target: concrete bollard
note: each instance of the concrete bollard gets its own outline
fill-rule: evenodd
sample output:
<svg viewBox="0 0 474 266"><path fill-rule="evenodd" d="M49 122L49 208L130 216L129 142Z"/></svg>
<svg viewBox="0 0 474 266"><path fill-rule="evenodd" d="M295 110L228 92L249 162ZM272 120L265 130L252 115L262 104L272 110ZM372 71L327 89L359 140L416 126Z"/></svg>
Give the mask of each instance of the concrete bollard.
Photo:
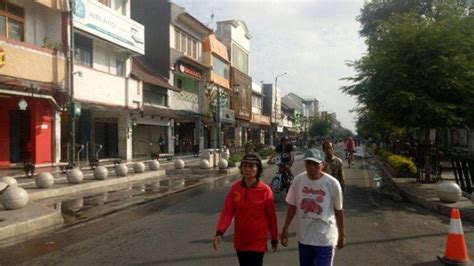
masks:
<svg viewBox="0 0 474 266"><path fill-rule="evenodd" d="M108 176L108 171L106 167L102 166L98 166L94 171L94 178L100 180L105 180Z"/></svg>
<svg viewBox="0 0 474 266"><path fill-rule="evenodd" d="M36 184L38 188L49 188L53 186L54 184L54 178L52 174L51 173L43 172L44 173L40 173L36 178L35 176L35 184Z"/></svg>
<svg viewBox="0 0 474 266"><path fill-rule="evenodd" d="M136 162L133 167L134 168L134 172L137 173L141 173L145 172L146 167L144 163L142 162Z"/></svg>
<svg viewBox="0 0 474 266"><path fill-rule="evenodd" d="M117 176L126 176L128 173L128 168L126 164L119 164L115 166L115 172Z"/></svg>
<svg viewBox="0 0 474 266"><path fill-rule="evenodd" d="M203 169L208 169L210 168L210 164L208 160L206 159L202 159L200 162L200 168Z"/></svg>
<svg viewBox="0 0 474 266"><path fill-rule="evenodd" d="M440 200L440 201L448 203L453 203L457 202L462 195L462 191L460 187L454 182L445 180L439 183L437 190L437 195Z"/></svg>
<svg viewBox="0 0 474 266"><path fill-rule="evenodd" d="M185 166L185 162L181 159L176 159L174 163L175 169L183 169Z"/></svg>
<svg viewBox="0 0 474 266"><path fill-rule="evenodd" d="M228 161L225 159L221 158L218 163L219 170L220 169L222 170L227 168L228 166Z"/></svg>
<svg viewBox="0 0 474 266"><path fill-rule="evenodd" d="M9 210L13 210L20 209L26 206L28 202L29 198L28 194L25 189L22 188L17 186L11 186L6 189L0 196L0 201L5 208L5 209Z"/></svg>
<svg viewBox="0 0 474 266"><path fill-rule="evenodd" d="M76 168L71 170L67 173L67 179L69 183L74 184L78 184L82 183L84 177L82 171Z"/></svg>
<svg viewBox="0 0 474 266"><path fill-rule="evenodd" d="M1 178L0 181L5 183L10 186L17 186L18 184L16 179L12 177L8 176L5 176Z"/></svg>
<svg viewBox="0 0 474 266"><path fill-rule="evenodd" d="M149 162L149 166L150 170L158 170L160 166L160 164L158 160L153 160Z"/></svg>

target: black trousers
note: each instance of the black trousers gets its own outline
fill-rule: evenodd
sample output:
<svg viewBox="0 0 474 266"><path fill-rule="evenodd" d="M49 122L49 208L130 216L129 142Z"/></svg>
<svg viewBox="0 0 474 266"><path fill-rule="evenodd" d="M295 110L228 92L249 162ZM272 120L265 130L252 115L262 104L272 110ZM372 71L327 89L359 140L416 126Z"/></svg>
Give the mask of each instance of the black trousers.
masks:
<svg viewBox="0 0 474 266"><path fill-rule="evenodd" d="M262 266L263 262L264 252L246 251L237 251L237 254L240 266Z"/></svg>

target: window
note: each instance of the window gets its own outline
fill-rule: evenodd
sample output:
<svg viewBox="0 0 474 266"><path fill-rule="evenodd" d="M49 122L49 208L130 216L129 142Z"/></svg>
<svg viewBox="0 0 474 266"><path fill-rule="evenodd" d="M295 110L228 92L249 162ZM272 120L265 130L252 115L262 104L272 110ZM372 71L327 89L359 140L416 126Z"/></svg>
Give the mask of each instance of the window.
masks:
<svg viewBox="0 0 474 266"><path fill-rule="evenodd" d="M78 34L74 34L75 57L76 62L87 66L92 67L92 40L84 36Z"/></svg>
<svg viewBox="0 0 474 266"><path fill-rule="evenodd" d="M180 51L185 52L186 50L187 39L185 35L183 34L181 34L181 45L180 49L181 47Z"/></svg>
<svg viewBox="0 0 474 266"><path fill-rule="evenodd" d="M262 107L262 103L261 98L256 96L252 96L252 105L255 107L261 108Z"/></svg>
<svg viewBox="0 0 474 266"><path fill-rule="evenodd" d="M143 93L144 93L143 98L145 102L154 105L164 106L168 106L168 99L167 90L151 84L145 83Z"/></svg>
<svg viewBox="0 0 474 266"><path fill-rule="evenodd" d="M194 58L198 58L197 49L197 43L194 39L192 42L192 55L190 55Z"/></svg>
<svg viewBox="0 0 474 266"><path fill-rule="evenodd" d="M177 86L179 89L183 89L183 83L182 79L178 78L177 81Z"/></svg>
<svg viewBox="0 0 474 266"><path fill-rule="evenodd" d="M189 56L195 59L199 59L198 45L198 41L190 36L178 30L175 30L175 49L180 51Z"/></svg>
<svg viewBox="0 0 474 266"><path fill-rule="evenodd" d="M180 33L179 31L175 31L175 48L176 50L180 50L181 45L180 44Z"/></svg>
<svg viewBox="0 0 474 266"><path fill-rule="evenodd" d="M229 65L227 64L223 61L215 56L212 56L213 60L213 71L220 76L224 78L229 79Z"/></svg>
<svg viewBox="0 0 474 266"><path fill-rule="evenodd" d="M244 52L241 48L234 44L232 44L232 62L235 67L241 71L246 74L248 74L248 54Z"/></svg>
<svg viewBox="0 0 474 266"><path fill-rule="evenodd" d="M116 62L116 72L117 72L116 74L120 76L125 76L125 60L122 58L117 57Z"/></svg>
<svg viewBox="0 0 474 266"><path fill-rule="evenodd" d="M9 3L5 0L0 0L0 35L5 36L9 38L21 41L24 41L25 11L22 7Z"/></svg>

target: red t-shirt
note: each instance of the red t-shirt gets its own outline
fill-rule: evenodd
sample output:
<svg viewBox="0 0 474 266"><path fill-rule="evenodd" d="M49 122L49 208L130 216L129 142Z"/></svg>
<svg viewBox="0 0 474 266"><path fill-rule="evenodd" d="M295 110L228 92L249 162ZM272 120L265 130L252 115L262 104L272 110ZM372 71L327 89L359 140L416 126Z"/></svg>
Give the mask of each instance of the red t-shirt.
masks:
<svg viewBox="0 0 474 266"><path fill-rule="evenodd" d="M256 185L248 188L243 180L235 183L231 188L226 198L224 207L217 226L217 232L225 233L235 215L234 225L234 246L237 251L252 251L263 252L267 251L267 244L269 234L274 242L278 240L278 230L275 206L273 197L273 193L270 187L262 181L258 181Z"/></svg>
<svg viewBox="0 0 474 266"><path fill-rule="evenodd" d="M355 141L353 140L347 140L346 145L346 149L349 150L354 151L355 149Z"/></svg>

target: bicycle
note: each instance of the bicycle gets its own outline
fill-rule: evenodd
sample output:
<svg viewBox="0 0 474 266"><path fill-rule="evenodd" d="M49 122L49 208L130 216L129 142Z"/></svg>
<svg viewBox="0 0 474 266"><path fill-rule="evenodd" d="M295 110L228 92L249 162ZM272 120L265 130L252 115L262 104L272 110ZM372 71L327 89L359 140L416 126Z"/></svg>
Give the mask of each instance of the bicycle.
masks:
<svg viewBox="0 0 474 266"><path fill-rule="evenodd" d="M351 167L352 164L353 166L354 159L353 154L354 156L354 151L348 151L347 159L348 161L348 165L350 169Z"/></svg>
<svg viewBox="0 0 474 266"><path fill-rule="evenodd" d="M270 164L274 164L278 166L278 169L275 176L272 179L270 186L273 192L275 202L279 202L284 194L287 193L290 187L292 182L292 178L287 172L285 169L285 164L280 162L278 163L274 163L270 162Z"/></svg>

